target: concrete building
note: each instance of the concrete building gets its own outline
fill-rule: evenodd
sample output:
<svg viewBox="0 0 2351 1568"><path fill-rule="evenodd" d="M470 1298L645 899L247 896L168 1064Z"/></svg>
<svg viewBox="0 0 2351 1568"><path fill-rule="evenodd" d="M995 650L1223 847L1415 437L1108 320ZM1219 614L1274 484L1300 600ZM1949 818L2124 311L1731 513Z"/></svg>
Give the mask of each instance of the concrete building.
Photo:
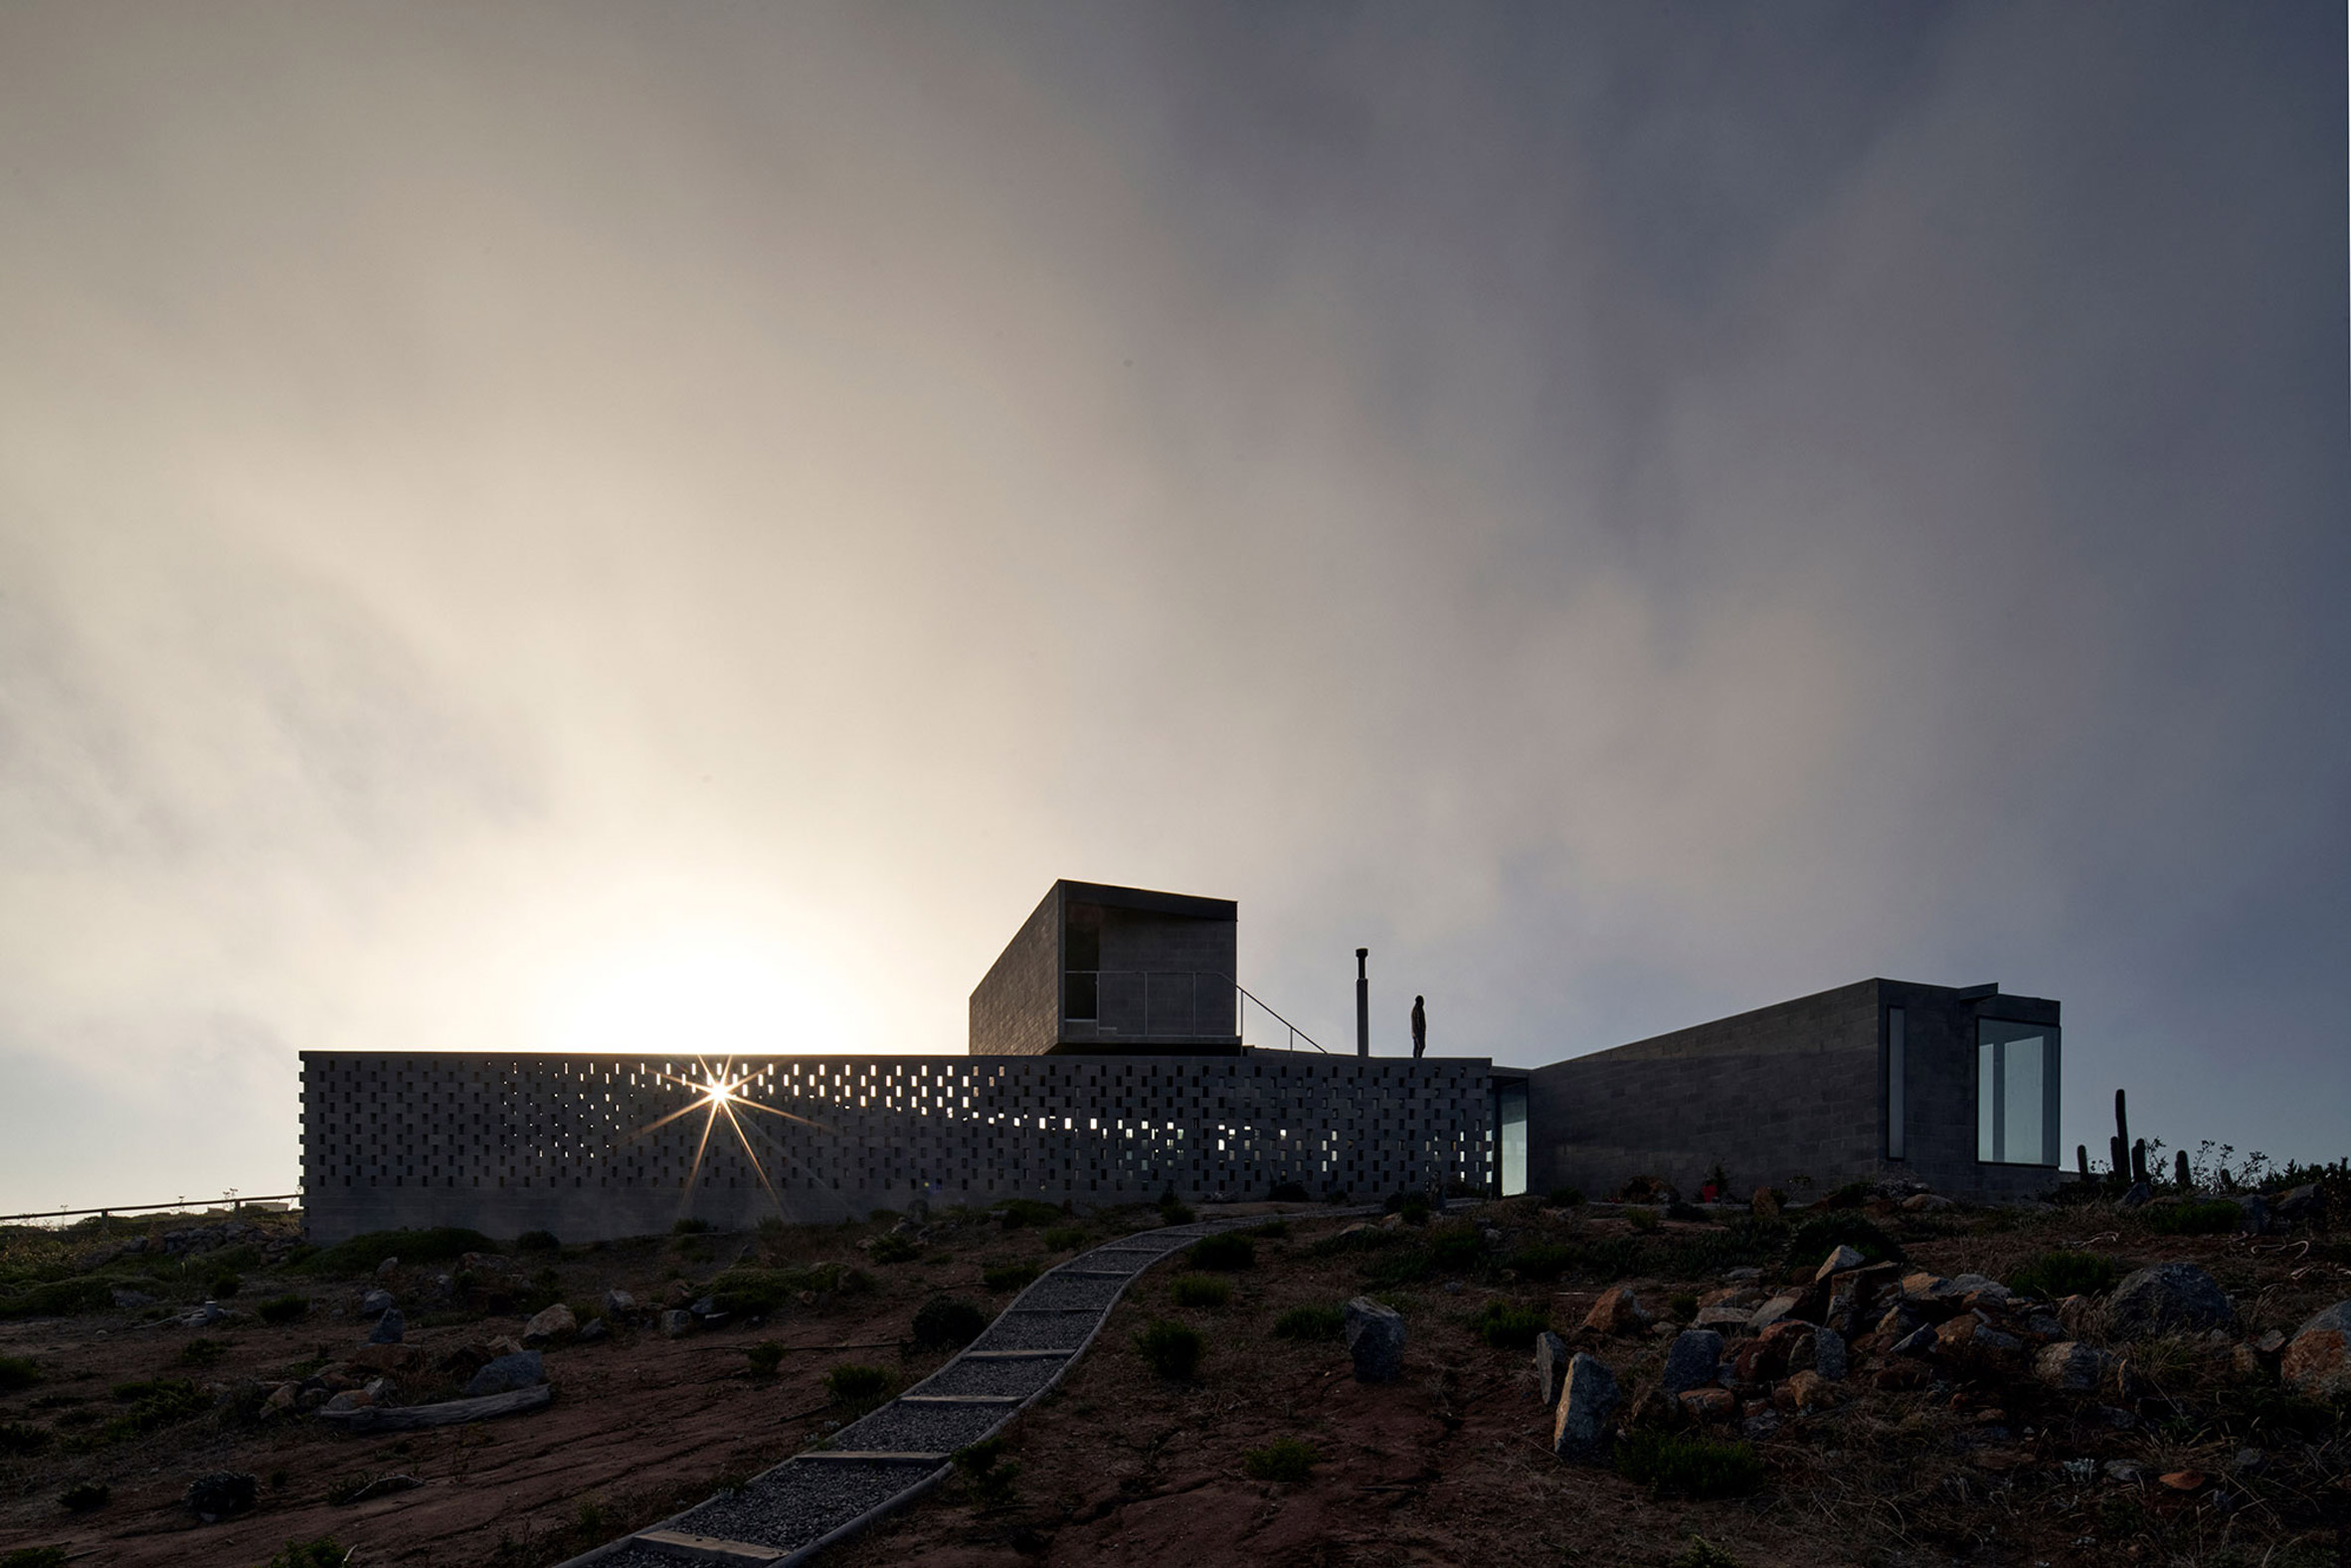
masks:
<svg viewBox="0 0 2351 1568"><path fill-rule="evenodd" d="M1168 1053L1198 1055L1237 1052L1237 908L1229 901L1062 880L1055 882L1006 947L970 997L969 1052L974 1056Z"/></svg>
<svg viewBox="0 0 2351 1568"><path fill-rule="evenodd" d="M2060 1003L2006 994L1992 984L1959 989L1885 979L1871 979L1534 1070L1527 1075L1530 1184L1538 1191L1572 1185L1597 1198L1639 1175L1656 1176L1692 1194L1718 1164L1739 1196L1766 1183L1817 1195L1849 1181L1906 1175L1947 1194L1997 1199L2044 1193L2059 1181Z"/></svg>

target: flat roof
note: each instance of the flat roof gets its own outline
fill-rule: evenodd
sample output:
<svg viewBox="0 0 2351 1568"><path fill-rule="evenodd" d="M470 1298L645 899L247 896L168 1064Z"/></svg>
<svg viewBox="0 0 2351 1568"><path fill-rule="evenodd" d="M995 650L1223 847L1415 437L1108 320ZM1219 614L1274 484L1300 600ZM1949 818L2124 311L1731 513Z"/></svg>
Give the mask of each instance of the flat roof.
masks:
<svg viewBox="0 0 2351 1568"><path fill-rule="evenodd" d="M1189 918L1237 923L1237 903L1232 901L1061 879L1055 885L1065 902L1076 902Z"/></svg>

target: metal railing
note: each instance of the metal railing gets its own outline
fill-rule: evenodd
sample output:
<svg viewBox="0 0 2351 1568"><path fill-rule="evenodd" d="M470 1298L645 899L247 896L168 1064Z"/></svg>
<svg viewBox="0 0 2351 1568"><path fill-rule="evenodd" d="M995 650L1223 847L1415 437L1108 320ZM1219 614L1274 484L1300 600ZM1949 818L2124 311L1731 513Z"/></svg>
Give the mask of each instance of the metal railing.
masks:
<svg viewBox="0 0 2351 1568"><path fill-rule="evenodd" d="M302 1195L298 1193L245 1196L233 1191L214 1199L200 1199L193 1206L184 1197L171 1202L136 1204L119 1204L100 1207L76 1209L65 1208L0 1215L0 1224L174 1210L186 1211L196 1216L225 1209L234 1214L248 1204L298 1202Z"/></svg>
<svg viewBox="0 0 2351 1568"><path fill-rule="evenodd" d="M1252 1002L1286 1029L1292 1050L1300 1039L1322 1054L1330 1054L1314 1038L1222 971L1072 969L1063 971L1062 1016L1066 1023L1092 1023L1108 1038L1147 1040L1200 1034L1200 986L1203 979L1231 986L1236 996L1232 1035L1243 1037L1247 1004ZM1141 1031L1103 1023L1105 1015L1130 1021L1140 1015ZM1156 1020L1154 1009L1155 982L1160 1001Z"/></svg>

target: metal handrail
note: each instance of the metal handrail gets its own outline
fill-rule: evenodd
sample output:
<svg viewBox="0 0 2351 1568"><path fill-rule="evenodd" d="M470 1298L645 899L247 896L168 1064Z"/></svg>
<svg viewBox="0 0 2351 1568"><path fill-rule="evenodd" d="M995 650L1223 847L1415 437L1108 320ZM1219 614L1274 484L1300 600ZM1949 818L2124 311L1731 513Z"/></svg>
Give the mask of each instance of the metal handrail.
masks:
<svg viewBox="0 0 2351 1568"><path fill-rule="evenodd" d="M1107 977L1140 977L1143 981L1144 1029L1139 1039L1156 1038L1151 1027L1151 980L1156 976L1187 976L1192 982L1191 1018L1197 1024L1199 1004L1197 980L1204 975L1231 984L1239 999L1236 1004L1235 1037L1245 1034L1245 1004L1252 1001L1286 1027L1294 1050L1296 1041L1303 1040L1321 1054L1332 1054L1309 1034L1241 985L1234 976L1213 970L1080 969L1064 969L1064 984L1070 976L1089 976L1096 985L1097 1020L1101 1004L1101 981ZM1068 1006L1065 990L1062 1006ZM1096 1020L1072 1019L1079 1022Z"/></svg>
<svg viewBox="0 0 2351 1568"><path fill-rule="evenodd" d="M1255 1001L1260 1008L1284 1024L1292 1040L1304 1039L1320 1053L1331 1054L1302 1029L1293 1024L1276 1010L1249 992L1236 979L1232 979L1235 990L1246 1001ZM1237 1026L1245 1021L1245 1009L1236 1018L1236 1033L1244 1032Z"/></svg>
<svg viewBox="0 0 2351 1568"><path fill-rule="evenodd" d="M116 1205L95 1208L35 1211L0 1216L0 1224L19 1221L97 1215L101 1216L159 1210L191 1210L191 1205L184 1199L167 1203ZM211 1212L225 1203L232 1213L240 1211L245 1204L287 1201L298 1201L302 1196L299 1192L278 1195L233 1196L204 1200L196 1207L196 1212Z"/></svg>

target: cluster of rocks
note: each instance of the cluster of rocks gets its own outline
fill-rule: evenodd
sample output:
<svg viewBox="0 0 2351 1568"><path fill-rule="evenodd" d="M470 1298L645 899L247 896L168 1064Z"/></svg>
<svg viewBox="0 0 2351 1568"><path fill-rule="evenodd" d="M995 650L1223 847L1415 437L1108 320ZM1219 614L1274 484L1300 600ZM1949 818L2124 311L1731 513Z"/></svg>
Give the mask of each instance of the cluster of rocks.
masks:
<svg viewBox="0 0 2351 1568"><path fill-rule="evenodd" d="M2147 1392L2132 1371L2131 1343L2159 1334L2198 1334L2215 1353L2227 1348L2240 1375L2276 1375L2289 1390L2321 1400L2351 1400L2351 1302L2313 1315L2292 1338L2276 1331L2237 1343L2231 1300L2206 1271L2184 1262L2154 1265L2127 1276L2106 1299L2038 1300L1979 1275L1942 1276L1869 1261L1850 1247L1839 1247L1803 1287L1766 1295L1754 1269L1732 1270L1722 1286L1705 1296L1690 1327L1659 1325L1629 1286L1609 1290L1589 1308L1580 1333L1596 1345L1633 1335L1673 1333L1660 1374L1629 1400L1605 1361L1550 1332L1539 1337L1534 1355L1538 1395L1552 1411L1552 1442L1561 1458L1595 1462L1605 1457L1616 1428L1632 1420L1733 1425L1752 1437L1839 1405L1863 1388L1890 1391L2024 1382L2094 1405L2093 1413L2117 1428L2136 1423L2129 1410L2097 1400L2127 1401ZM1988 1403L1985 1419L2006 1417Z"/></svg>
<svg viewBox="0 0 2351 1568"><path fill-rule="evenodd" d="M182 1257L197 1256L238 1246L252 1247L271 1265L281 1261L301 1243L298 1233L284 1226L267 1227L233 1219L209 1224L154 1231L121 1241L105 1243L78 1254L73 1261L78 1271L91 1272L125 1258L148 1256Z"/></svg>

